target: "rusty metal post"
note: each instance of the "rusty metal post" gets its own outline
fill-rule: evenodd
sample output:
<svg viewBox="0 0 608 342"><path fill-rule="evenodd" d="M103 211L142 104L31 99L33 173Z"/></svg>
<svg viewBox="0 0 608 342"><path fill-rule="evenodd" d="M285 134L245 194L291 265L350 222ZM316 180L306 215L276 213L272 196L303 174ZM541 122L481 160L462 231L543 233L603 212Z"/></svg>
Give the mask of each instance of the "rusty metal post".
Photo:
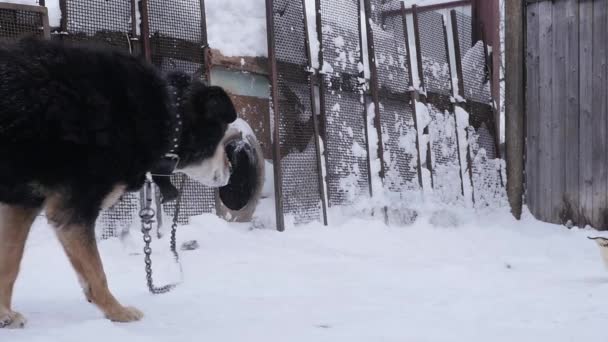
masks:
<svg viewBox="0 0 608 342"><path fill-rule="evenodd" d="M456 115L455 106L454 102L451 105L451 111L454 117L455 129L456 143L459 168L459 172L461 183L461 193L464 199L464 179L462 171L462 167L459 136L458 129L458 121ZM447 22L446 23L447 17L444 16L442 20L443 20L443 26L445 45L446 53L447 57L448 67L450 78L450 92L452 95L455 94L454 87L452 79L452 68L453 68L450 57L450 52L448 39ZM451 33L454 35L454 32Z"/></svg>
<svg viewBox="0 0 608 342"><path fill-rule="evenodd" d="M421 102L426 105L426 89L423 70L423 65L421 48L420 35L418 12L418 8L415 4L412 8L413 19L414 29L415 43L417 55L417 62L420 87L423 90L424 94L417 94ZM427 145L426 164L430 174L431 188L434 188L434 183L433 168L431 154L431 144L430 139ZM414 110L415 115L417 115L417 109L414 105L415 112ZM423 129L423 134L429 134L428 129L425 133Z"/></svg>
<svg viewBox="0 0 608 342"><path fill-rule="evenodd" d="M420 188L423 189L422 169L420 153L419 129L418 125L418 121L416 111L416 102L417 98L415 90L411 90L410 93L410 102L412 107L413 113L414 127L417 133L415 143L416 147L417 163L417 169L419 184ZM412 68L411 61L411 50L409 44L409 32L407 24L407 12L405 6L403 2L401 2L401 11L403 30L405 44L407 57L408 61L407 63L410 71L410 77L408 81L409 88L413 89L413 75L411 72Z"/></svg>
<svg viewBox="0 0 608 342"><path fill-rule="evenodd" d="M370 88L372 100L374 104L374 124L378 138L377 154L381 164L380 175L381 180L384 181L386 174L386 163L384 159L384 149L382 137L382 128L381 121L380 102L378 92L378 74L377 70L375 50L373 30L371 26L371 5L370 0L364 0L365 25L368 53L368 60L370 68Z"/></svg>
<svg viewBox="0 0 608 342"><path fill-rule="evenodd" d="M149 62L151 62L152 58L150 40L149 22L148 5L148 0L139 0L141 19L141 38L144 55L145 59Z"/></svg>
<svg viewBox="0 0 608 342"><path fill-rule="evenodd" d="M274 129L272 133L273 139L272 143L273 149L273 162L274 174L275 196L276 222L278 231L284 231L285 227L283 209L282 178L281 160L280 137L279 131L280 119L279 94L278 89L278 75L275 46L274 17L273 4L273 0L266 0L267 31L268 47L268 61L269 65L272 103L271 111L274 113Z"/></svg>
<svg viewBox="0 0 608 342"><path fill-rule="evenodd" d="M313 132L315 143L316 164L318 172L319 193L321 198L323 222L326 227L328 225L327 212L327 205L324 182L322 163L321 161L322 155L321 155L318 117L316 112L317 104L315 93L315 83L319 82L313 82L318 74L316 70L314 70L312 63L312 53L308 33L309 33L308 26L308 22L306 6L306 0L302 0L303 19L305 35L306 55L309 65L309 81L311 101L311 110L313 126Z"/></svg>
<svg viewBox="0 0 608 342"><path fill-rule="evenodd" d="M462 65L462 52L460 48L460 39L458 33L458 24L456 18L456 14L455 10L451 10L452 24L452 29L454 40L454 49L456 64L456 69L457 77L459 81L459 87L458 94L464 102L458 104L466 105L466 101L464 99L464 79ZM472 160L471 151L471 147L467 145L467 153L466 157L467 163L467 167L469 171L469 177L471 188L471 192L472 202L475 203L475 195L474 190ZM469 129L465 127L467 142L469 139Z"/></svg>

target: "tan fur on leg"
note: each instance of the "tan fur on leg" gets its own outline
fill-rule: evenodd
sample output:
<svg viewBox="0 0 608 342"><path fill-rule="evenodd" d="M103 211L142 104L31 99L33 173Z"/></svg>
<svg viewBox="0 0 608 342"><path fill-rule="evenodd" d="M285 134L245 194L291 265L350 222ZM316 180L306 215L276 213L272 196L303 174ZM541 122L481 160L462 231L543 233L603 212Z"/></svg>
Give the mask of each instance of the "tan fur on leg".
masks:
<svg viewBox="0 0 608 342"><path fill-rule="evenodd" d="M0 204L0 328L20 328L24 326L26 322L22 315L11 310L13 288L18 274L26 240L33 222L40 209L25 208Z"/></svg>
<svg viewBox="0 0 608 342"><path fill-rule="evenodd" d="M74 268L78 274L79 278L87 299L98 306L109 320L120 322L127 322L136 321L142 318L143 314L138 310L134 308L122 306L114 297L109 290L106 277L95 239L87 236L83 232L87 229L93 229L88 227L72 226L57 228L57 234Z"/></svg>

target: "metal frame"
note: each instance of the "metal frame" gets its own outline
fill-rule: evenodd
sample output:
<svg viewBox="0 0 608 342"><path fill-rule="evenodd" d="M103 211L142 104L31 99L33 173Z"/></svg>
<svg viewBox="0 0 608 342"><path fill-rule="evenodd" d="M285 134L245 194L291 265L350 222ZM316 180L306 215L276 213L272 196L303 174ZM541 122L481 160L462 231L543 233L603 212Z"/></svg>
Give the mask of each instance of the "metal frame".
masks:
<svg viewBox="0 0 608 342"><path fill-rule="evenodd" d="M371 4L370 0L363 0L364 4L365 22L366 23L365 28L367 40L368 55L370 71L370 88L372 100L374 104L374 124L378 138L377 154L381 164L380 173L379 175L383 183L386 173L387 166L384 157L384 149L381 119L380 102L378 91L378 77L373 30L371 26Z"/></svg>
<svg viewBox="0 0 608 342"><path fill-rule="evenodd" d="M272 104L272 111L274 114L274 128L272 132L273 167L274 171L275 203L276 220L277 230L281 232L285 230L285 225L283 211L282 178L281 157L279 124L280 126L279 109L278 78L278 71L275 50L275 38L273 8L273 0L266 0L267 37L268 39L268 60L270 72L269 79L270 77Z"/></svg>
<svg viewBox="0 0 608 342"><path fill-rule="evenodd" d="M414 23L417 57L418 72L420 83L426 95L419 94L420 101L426 105L429 103L429 98L436 97L426 89L424 77L420 33L419 20L418 16L420 12L433 11L458 6L467 5L471 1L459 1L455 2L427 6L422 10L415 5L412 7L412 11ZM457 151L461 189L461 194L464 198L464 176L462 170L462 159L460 149L460 142L458 130L458 122L455 111L455 105L452 101L449 106L450 112L453 117L455 124L456 147ZM444 40L447 62L450 77L451 78L453 65L451 63L446 18L443 16L443 28ZM431 187L435 188L433 172L432 157L431 159L432 146L430 138L427 148L427 162L431 177ZM467 152L467 162L472 185L472 180L470 154ZM459 83L463 82L462 77L462 68L457 60L456 70L460 70ZM453 81L450 79L450 94L455 94ZM456 57L461 55L459 49L455 49L455 53ZM405 8L402 8L404 20L406 15ZM464 91L461 86L459 93ZM452 26L455 22L453 19ZM453 14L456 11L452 10Z"/></svg>
<svg viewBox="0 0 608 342"><path fill-rule="evenodd" d="M303 16L305 35L305 41L307 57L309 63L310 77L311 108L313 120L313 133L315 141L315 149L318 173L319 193L321 198L322 206L323 223L326 227L328 224L327 211L327 203L325 189L325 181L323 177L323 171L321 159L322 158L320 144L319 124L316 110L317 106L315 92L315 84L318 84L318 72L313 69L312 60L312 53L310 44L310 40L308 36L309 31L307 14L306 0L302 0Z"/></svg>
<svg viewBox="0 0 608 342"><path fill-rule="evenodd" d="M323 43L323 37L322 28L323 26L321 8L321 0L315 0L316 14L316 28L319 45L318 59L320 68L324 65L324 59L323 52L324 48ZM323 129L322 133L325 138L327 137L327 119L326 110L325 87L321 79L319 79L320 116L323 121L322 124ZM365 145L366 151L370 150L368 135L368 106L364 105L363 115L362 119L364 123L365 139ZM367 178L368 182L369 196L373 196L371 163L368 152L368 157L366 158L367 168ZM358 7L357 14L358 12L359 38L359 44L362 50L363 45L362 43L361 16L361 2L357 0ZM327 200L328 198L327 208L331 207L330 192L327 192ZM325 154L325 159L326 165L330 165L327 151ZM363 54L361 53L359 62L363 63ZM358 76L363 77L364 70ZM327 145L327 141L323 142Z"/></svg>
<svg viewBox="0 0 608 342"><path fill-rule="evenodd" d="M412 108L413 113L414 127L417 133L416 136L416 146L417 154L416 152L417 160L417 169L420 189L423 190L422 168L421 161L420 151L419 130L416 109L417 93L414 89L410 93L410 101ZM411 52L409 42L409 34L407 22L407 14L404 2L401 2L401 12L404 38L405 42L406 51L408 58L408 64L410 64L410 74L409 85L412 90L413 88L413 75L411 72Z"/></svg>
<svg viewBox="0 0 608 342"><path fill-rule="evenodd" d="M43 35L45 39L50 39L50 30L48 12L47 8L42 5L28 5L9 3L0 3L0 9L13 10L18 11L33 12L40 13L42 17L43 27Z"/></svg>
<svg viewBox="0 0 608 342"><path fill-rule="evenodd" d="M418 8L415 4L411 9L412 10L415 42L417 61L418 78L420 83L420 86L426 94L426 87L423 72L423 63L422 58L420 37L419 32ZM431 183L431 188L434 188L434 184L433 169L431 153L431 144L430 139L427 143L426 156L425 156L427 168L429 171ZM419 101L426 105L427 103L427 99L425 95L418 93L417 95ZM416 116L418 115L416 107L414 103L414 112ZM429 134L427 125L426 134ZM423 130L423 134L425 134Z"/></svg>

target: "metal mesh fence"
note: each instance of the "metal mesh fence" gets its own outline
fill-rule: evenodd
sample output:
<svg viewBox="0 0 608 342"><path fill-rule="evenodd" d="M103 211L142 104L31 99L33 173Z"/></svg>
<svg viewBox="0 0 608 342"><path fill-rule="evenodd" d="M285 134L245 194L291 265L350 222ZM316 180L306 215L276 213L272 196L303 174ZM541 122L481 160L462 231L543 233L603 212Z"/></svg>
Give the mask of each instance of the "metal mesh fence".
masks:
<svg viewBox="0 0 608 342"><path fill-rule="evenodd" d="M131 51L132 42L131 39L134 35L132 28L132 24L134 16L132 9L132 0L60 0L63 4L63 10L62 15L66 26L61 29L68 33L61 39L72 41L86 41L109 45L114 47Z"/></svg>
<svg viewBox="0 0 608 342"><path fill-rule="evenodd" d="M431 153L433 169L433 181L435 193L442 202L454 204L462 200L462 185L461 168L457 140L455 115L447 111L443 111L432 105L428 105L429 113L431 117L431 121L429 128L431 140Z"/></svg>
<svg viewBox="0 0 608 342"><path fill-rule="evenodd" d="M353 203L362 197L369 195L370 184L368 167L365 107L360 86L359 75L364 70L361 62L360 27L360 5L358 0L320 0L320 11L322 26L316 29L322 30L322 53L324 78L322 88L324 96L323 109L325 113L325 146L329 205L344 205Z"/></svg>
<svg viewBox="0 0 608 342"><path fill-rule="evenodd" d="M185 177L185 182L181 194L180 209L178 219L178 224L188 224L190 217L214 212L215 208L215 191L193 180L181 173L178 173L171 176L171 181L176 187L180 187ZM173 218L175 211L176 200L162 205L163 210L168 217Z"/></svg>
<svg viewBox="0 0 608 342"><path fill-rule="evenodd" d="M135 220L139 218L138 215L140 207L140 198L139 193L125 193L115 205L108 209L101 212L96 225L97 234L103 239L120 236L122 233L127 232Z"/></svg>
<svg viewBox="0 0 608 342"><path fill-rule="evenodd" d="M380 116L383 138L384 158L387 168L385 176L385 183L389 191L396 192L403 192L420 186L417 182L416 134L409 92L411 81L406 45L406 38L404 34L403 21L401 16L393 16L384 21L382 13L388 4L380 5L378 1L372 1L371 14L372 21L370 25L373 35L375 58L375 66L378 80L377 85L371 85L378 87ZM389 24L383 26L383 22Z"/></svg>
<svg viewBox="0 0 608 342"><path fill-rule="evenodd" d="M42 11L33 10L34 8L28 9L29 6L23 6L11 4L0 4L0 41L14 41L26 37L36 36L37 37L45 37L45 27L48 23L47 15Z"/></svg>
<svg viewBox="0 0 608 342"><path fill-rule="evenodd" d="M273 14L275 49L278 76L279 132L282 176L281 183L283 198L283 214L292 217L295 223L303 223L321 219L322 207L317 160L318 156L315 147L310 77L307 71L309 64L306 46L306 33L304 23L304 10L301 0L273 0Z"/></svg>
<svg viewBox="0 0 608 342"><path fill-rule="evenodd" d="M158 0L148 0L148 7L150 38L152 61L155 65L163 70L179 70L194 74L202 75L204 71L204 44L205 40L203 36L201 4L200 0L174 0L170 1Z"/></svg>
<svg viewBox="0 0 608 342"><path fill-rule="evenodd" d="M444 95L451 96L451 77L448 62L448 56L446 48L446 38L444 28L443 15L433 11L418 12L418 17L419 27L418 32L420 39L420 53L422 57L422 62L423 68L422 73L426 90L428 92L432 92Z"/></svg>

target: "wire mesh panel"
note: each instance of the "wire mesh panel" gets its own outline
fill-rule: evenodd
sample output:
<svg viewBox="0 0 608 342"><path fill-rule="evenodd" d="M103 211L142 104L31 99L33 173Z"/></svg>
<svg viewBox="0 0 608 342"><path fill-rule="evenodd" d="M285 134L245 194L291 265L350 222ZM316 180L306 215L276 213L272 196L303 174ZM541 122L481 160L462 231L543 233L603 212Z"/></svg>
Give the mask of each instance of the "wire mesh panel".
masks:
<svg viewBox="0 0 608 342"><path fill-rule="evenodd" d="M178 224L188 224L190 217L214 212L215 208L215 192L214 190L195 181L180 172L171 176L171 181L176 187L180 188L183 182L183 187L181 191L181 195L178 219ZM172 219L174 217L176 201L174 201L163 204L163 212Z"/></svg>
<svg viewBox="0 0 608 342"><path fill-rule="evenodd" d="M293 219L297 223L302 223L321 220L323 211L319 180L318 157L315 142L310 77L307 70L309 63L306 41L306 32L304 22L304 10L302 1L296 0L274 0L272 11L274 31L274 42L277 67L278 87L277 91L279 108L274 113L279 116L279 134L282 177L280 185L282 189L283 199L283 214Z"/></svg>
<svg viewBox="0 0 608 342"><path fill-rule="evenodd" d="M365 109L358 75L364 71L361 61L360 28L360 6L358 0L320 0L321 27L316 28L322 31L322 70L324 74L322 89L324 101L322 110L325 114L325 146L329 205L340 205L351 204L364 197L369 196L370 185L368 164Z"/></svg>
<svg viewBox="0 0 608 342"><path fill-rule="evenodd" d="M170 1L158 0L148 0L149 29L152 61L155 65L163 70L179 70L194 74L202 75L204 71L204 45L205 39L202 27L202 12L200 0L174 0Z"/></svg>
<svg viewBox="0 0 608 342"><path fill-rule="evenodd" d="M447 40L443 14L432 11L418 12L418 32L420 44L420 53L423 63L422 75L427 93L428 110L431 120L429 126L433 186L439 199L446 203L454 203L463 199L462 173L456 122L451 101L452 91L452 80L447 49Z"/></svg>
<svg viewBox="0 0 608 342"><path fill-rule="evenodd" d="M380 5L378 0L372 2L369 15L371 19L367 28L371 30L374 45L375 63L370 66L375 72L377 76L377 84L371 84L372 88L377 86L380 117L380 123L382 127L384 158L386 164L385 181L388 190L392 192L402 192L419 187L418 178L418 163L416 143L417 134L415 128L409 92L411 83L408 57L402 17L397 15L398 21L390 18L389 25L383 25L382 14L388 4Z"/></svg>
<svg viewBox="0 0 608 342"><path fill-rule="evenodd" d="M41 38L48 37L48 15L45 8L37 6L30 6L11 4L6 4L0 3L0 41L14 41L26 37L39 37Z"/></svg>
<svg viewBox="0 0 608 342"><path fill-rule="evenodd" d="M429 126L431 140L431 155L433 168L432 172L433 176L433 183L436 196L444 203L454 204L462 200L462 187L461 168L459 156L455 116L450 112L443 110L443 111L432 105L428 105L431 122Z"/></svg>
<svg viewBox="0 0 608 342"><path fill-rule="evenodd" d="M433 11L418 12L418 32L420 39L420 54L422 58L422 74L426 91L444 95L451 96L451 77L448 62L448 57L446 45L446 38L444 28L443 15Z"/></svg>
<svg viewBox="0 0 608 342"><path fill-rule="evenodd" d="M62 11L62 31L69 33L61 39L73 41L87 41L105 44L127 50L132 51L132 42L131 38L135 36L135 32L132 32L134 14L132 10L132 0L60 0Z"/></svg>
<svg viewBox="0 0 608 342"><path fill-rule="evenodd" d="M140 198L139 193L125 193L115 205L108 209L101 212L96 225L97 234L100 238L105 239L112 237L117 237L128 231L132 224L139 218L138 214L140 209Z"/></svg>

